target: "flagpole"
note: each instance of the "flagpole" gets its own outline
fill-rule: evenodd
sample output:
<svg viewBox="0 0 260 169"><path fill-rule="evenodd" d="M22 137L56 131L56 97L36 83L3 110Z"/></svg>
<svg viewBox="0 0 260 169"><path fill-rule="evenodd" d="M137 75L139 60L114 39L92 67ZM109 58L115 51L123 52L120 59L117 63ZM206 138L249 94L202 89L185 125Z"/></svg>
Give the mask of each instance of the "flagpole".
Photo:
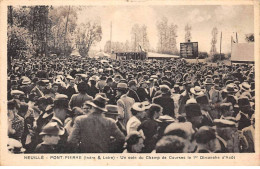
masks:
<svg viewBox="0 0 260 169"><path fill-rule="evenodd" d="M238 36L236 31L236 43L238 43Z"/></svg>
<svg viewBox="0 0 260 169"><path fill-rule="evenodd" d="M220 44L220 55L221 57L221 52L222 40L222 33L221 31Z"/></svg>
<svg viewBox="0 0 260 169"><path fill-rule="evenodd" d="M110 53L112 53L112 22L111 20L111 24L110 37Z"/></svg>

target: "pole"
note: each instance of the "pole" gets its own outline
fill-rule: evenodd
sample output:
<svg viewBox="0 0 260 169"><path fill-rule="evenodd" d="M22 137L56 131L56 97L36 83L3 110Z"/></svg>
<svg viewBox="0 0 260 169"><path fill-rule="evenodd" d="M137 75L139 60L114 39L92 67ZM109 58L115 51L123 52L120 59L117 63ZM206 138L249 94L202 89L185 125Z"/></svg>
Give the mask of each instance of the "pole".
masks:
<svg viewBox="0 0 260 169"><path fill-rule="evenodd" d="M134 51L136 51L136 32L135 35L135 47Z"/></svg>
<svg viewBox="0 0 260 169"><path fill-rule="evenodd" d="M221 52L222 40L222 33L221 31L220 42L220 55L221 57Z"/></svg>
<svg viewBox="0 0 260 169"><path fill-rule="evenodd" d="M238 36L236 31L236 43L238 43Z"/></svg>
<svg viewBox="0 0 260 169"><path fill-rule="evenodd" d="M110 53L112 53L112 22L111 20L111 24L110 37Z"/></svg>

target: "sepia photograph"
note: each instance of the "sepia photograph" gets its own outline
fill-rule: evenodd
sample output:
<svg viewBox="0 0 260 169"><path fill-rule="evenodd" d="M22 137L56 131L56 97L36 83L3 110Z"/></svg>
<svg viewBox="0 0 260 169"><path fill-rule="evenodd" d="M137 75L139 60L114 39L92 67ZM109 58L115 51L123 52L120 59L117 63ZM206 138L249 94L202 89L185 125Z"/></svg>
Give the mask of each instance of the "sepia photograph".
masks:
<svg viewBox="0 0 260 169"><path fill-rule="evenodd" d="M68 154L72 156L61 156L63 160L83 157L74 155L78 154L90 159L90 154L107 155L104 159L117 160L124 155L128 157L129 153L145 155L145 159L154 160L157 155L166 155L168 159L178 159L174 155L183 156L187 160L198 153L207 153L198 158L203 159L210 154L214 160L213 155L228 154L227 159L234 160L236 155L247 154L247 160L253 154L252 164L259 165L259 135L255 129L256 123L259 128L259 109L256 103L259 99L256 94L259 90L256 65L259 57L259 2L255 1L233 4L187 4L141 2L105 3L65 3L30 4L14 3L8 4L7 0L2 7L5 14L2 36L7 36L3 44L6 55L1 52L1 64L6 68L1 82L6 88L1 94L5 100L1 104L1 125L5 125L1 135L1 156L4 152L14 159L19 156L22 160L35 159L51 159L59 155ZM134 160L131 165L139 165ZM173 160L170 164L175 165Z"/></svg>

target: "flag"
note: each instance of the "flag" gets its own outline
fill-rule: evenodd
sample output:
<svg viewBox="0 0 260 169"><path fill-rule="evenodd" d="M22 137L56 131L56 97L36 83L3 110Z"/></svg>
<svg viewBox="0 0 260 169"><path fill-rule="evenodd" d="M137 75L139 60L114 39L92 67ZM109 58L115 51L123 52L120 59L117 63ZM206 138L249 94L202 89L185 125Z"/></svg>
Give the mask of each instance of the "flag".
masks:
<svg viewBox="0 0 260 169"><path fill-rule="evenodd" d="M234 41L233 36L231 36L231 41L232 43L236 43L238 42Z"/></svg>
<svg viewBox="0 0 260 169"><path fill-rule="evenodd" d="M143 50L141 45L139 43L139 45L141 52L145 52L145 50Z"/></svg>

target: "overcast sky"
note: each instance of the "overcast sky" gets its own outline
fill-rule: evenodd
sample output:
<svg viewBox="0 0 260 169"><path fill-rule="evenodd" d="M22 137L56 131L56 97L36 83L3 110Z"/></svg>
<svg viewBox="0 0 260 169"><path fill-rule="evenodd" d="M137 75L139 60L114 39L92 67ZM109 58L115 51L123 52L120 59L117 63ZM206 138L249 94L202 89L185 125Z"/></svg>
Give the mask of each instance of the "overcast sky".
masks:
<svg viewBox="0 0 260 169"><path fill-rule="evenodd" d="M153 48L156 48L158 39L156 24L162 17L168 17L168 23L173 23L178 25L177 36L177 46L179 50L179 43L184 42L185 33L184 29L186 24L189 23L192 27L191 33L192 37L191 41L198 42L199 46L199 51L205 51L209 52L211 47L210 43L212 38L211 32L213 27L217 27L219 32L218 35L217 49L219 52L220 33L222 30L222 52L230 52L230 47L231 35L236 36L233 32L237 32L239 42L245 42L245 34L254 32L254 10L253 6L221 6L217 5L211 6L203 6L198 6L93 6L85 8L79 15L78 19L79 23L89 20L93 20L97 19L101 22L103 34L102 41L96 45L95 49L104 49L106 41L110 40L110 23L112 22L113 26L112 33L113 31L112 41L124 42L127 40L131 41L131 27L135 24L143 24L147 25L148 36L150 44Z"/></svg>

